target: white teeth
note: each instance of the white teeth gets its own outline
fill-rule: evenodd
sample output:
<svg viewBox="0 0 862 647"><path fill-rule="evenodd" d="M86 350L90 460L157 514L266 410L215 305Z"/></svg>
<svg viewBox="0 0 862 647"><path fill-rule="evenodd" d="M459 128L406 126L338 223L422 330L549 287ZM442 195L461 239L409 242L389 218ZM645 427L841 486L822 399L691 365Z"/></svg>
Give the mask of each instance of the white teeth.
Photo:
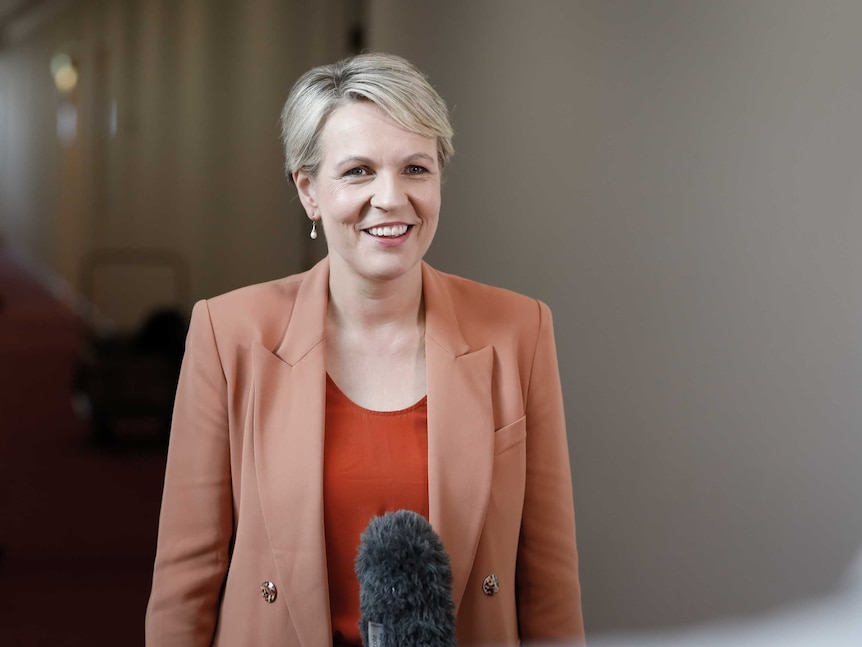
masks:
<svg viewBox="0 0 862 647"><path fill-rule="evenodd" d="M368 231L371 235L381 237L397 237L405 234L408 229L408 225L399 225L395 226L373 227L368 229Z"/></svg>

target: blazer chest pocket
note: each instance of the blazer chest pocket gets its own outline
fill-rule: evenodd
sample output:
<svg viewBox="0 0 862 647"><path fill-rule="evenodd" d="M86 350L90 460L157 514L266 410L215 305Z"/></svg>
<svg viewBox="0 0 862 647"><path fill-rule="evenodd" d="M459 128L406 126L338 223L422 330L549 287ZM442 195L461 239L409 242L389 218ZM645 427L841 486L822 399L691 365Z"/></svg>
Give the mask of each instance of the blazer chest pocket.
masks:
<svg viewBox="0 0 862 647"><path fill-rule="evenodd" d="M523 442L526 438L526 415L511 423L502 427L495 431L495 455L501 454Z"/></svg>

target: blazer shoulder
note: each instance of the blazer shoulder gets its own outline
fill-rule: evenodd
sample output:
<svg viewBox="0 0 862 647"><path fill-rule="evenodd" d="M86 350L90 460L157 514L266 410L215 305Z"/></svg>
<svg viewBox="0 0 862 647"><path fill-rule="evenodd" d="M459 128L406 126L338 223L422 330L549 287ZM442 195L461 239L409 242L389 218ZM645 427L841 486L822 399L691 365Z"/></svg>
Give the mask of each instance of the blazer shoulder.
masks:
<svg viewBox="0 0 862 647"><path fill-rule="evenodd" d="M463 324L465 320L478 320L487 323L495 322L510 325L518 324L533 327L538 326L544 310L549 314L550 310L546 304L535 298L504 288L486 284L459 276L435 270L446 288L459 319Z"/></svg>
<svg viewBox="0 0 862 647"><path fill-rule="evenodd" d="M491 345L500 353L517 355L524 362L529 363L543 330L553 330L550 310L547 305L537 299L517 292L434 270L437 284L446 295L460 334L468 346L473 349Z"/></svg>
<svg viewBox="0 0 862 647"><path fill-rule="evenodd" d="M214 333L218 340L230 340L241 345L246 341L250 343L253 339L259 341L266 347L274 347L283 336L292 314L298 292L307 272L303 272L278 279L239 288L205 300L208 308Z"/></svg>

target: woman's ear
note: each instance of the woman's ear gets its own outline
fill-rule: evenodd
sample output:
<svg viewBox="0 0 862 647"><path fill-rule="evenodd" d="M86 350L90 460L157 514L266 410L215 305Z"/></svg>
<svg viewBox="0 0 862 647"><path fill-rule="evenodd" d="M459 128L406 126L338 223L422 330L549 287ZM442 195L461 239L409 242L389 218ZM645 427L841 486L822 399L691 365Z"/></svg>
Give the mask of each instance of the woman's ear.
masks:
<svg viewBox="0 0 862 647"><path fill-rule="evenodd" d="M294 172L292 176L295 185L297 189L298 195L305 209L308 216L313 219L317 211L316 194L314 179L309 175L307 171L301 169Z"/></svg>

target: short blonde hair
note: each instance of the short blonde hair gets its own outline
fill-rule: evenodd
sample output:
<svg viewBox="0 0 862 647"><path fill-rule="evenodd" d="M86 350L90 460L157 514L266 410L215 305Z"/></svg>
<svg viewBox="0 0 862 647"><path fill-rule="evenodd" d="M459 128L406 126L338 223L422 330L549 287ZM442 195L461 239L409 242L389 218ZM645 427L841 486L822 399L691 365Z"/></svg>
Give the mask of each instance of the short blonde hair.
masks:
<svg viewBox="0 0 862 647"><path fill-rule="evenodd" d="M452 141L453 133L446 104L421 71L403 57L383 53L366 53L347 58L335 63L314 68L302 75L291 90L281 115L281 135L285 153L285 169L288 176L301 169L315 177L321 162L320 136L327 119L336 107L350 101L370 101L383 110L388 116L405 129L437 140L438 159L442 170L449 161L454 152Z"/></svg>

